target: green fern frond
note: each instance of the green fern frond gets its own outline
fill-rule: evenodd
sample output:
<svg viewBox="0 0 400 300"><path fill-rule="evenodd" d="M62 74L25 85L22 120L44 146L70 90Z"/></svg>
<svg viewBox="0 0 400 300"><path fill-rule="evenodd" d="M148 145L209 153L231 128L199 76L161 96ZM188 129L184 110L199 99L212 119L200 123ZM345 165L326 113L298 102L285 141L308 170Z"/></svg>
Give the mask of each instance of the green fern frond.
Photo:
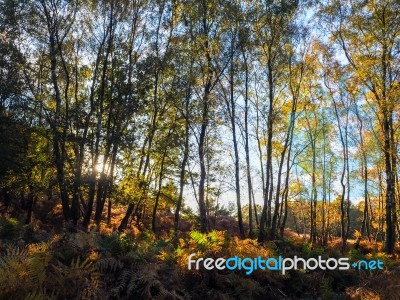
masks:
<svg viewBox="0 0 400 300"><path fill-rule="evenodd" d="M323 299L324 299L328 300L333 299L332 286L333 279L332 277L322 278L322 283L320 289L321 294Z"/></svg>

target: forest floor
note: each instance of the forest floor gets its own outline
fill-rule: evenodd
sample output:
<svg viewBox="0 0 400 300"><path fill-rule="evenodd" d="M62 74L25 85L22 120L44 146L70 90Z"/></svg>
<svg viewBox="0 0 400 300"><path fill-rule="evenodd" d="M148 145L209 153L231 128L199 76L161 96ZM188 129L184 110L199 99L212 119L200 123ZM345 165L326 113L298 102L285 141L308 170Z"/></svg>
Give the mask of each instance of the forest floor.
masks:
<svg viewBox="0 0 400 300"><path fill-rule="evenodd" d="M93 227L89 232L81 231L73 232L63 229L62 220L57 206L46 219L35 218L30 225L26 225L17 217L0 219L0 299L226 299L400 299L400 249L390 256L383 253L382 243L363 240L357 246L355 240L349 240L345 252L340 251L341 239L333 239L325 246L308 243L308 237L286 230L283 240L269 241L260 246L255 239L240 239L237 234L236 223L232 217L220 217L212 221L214 230L207 234L203 234L190 227L191 222L182 220L184 229L176 237L172 232L172 215L166 214L160 217L158 225L160 232L157 236L147 229L146 223L138 227L132 226L122 234L115 231L124 211L123 207L114 209L110 226L101 223L101 231ZM384 263L384 270L290 270L283 275L280 271L256 270L249 275L245 275L245 270L207 270L203 267L198 270L188 270L188 257L193 252L199 257L223 258L234 257L275 257L330 258L348 257L352 261L379 259Z"/></svg>

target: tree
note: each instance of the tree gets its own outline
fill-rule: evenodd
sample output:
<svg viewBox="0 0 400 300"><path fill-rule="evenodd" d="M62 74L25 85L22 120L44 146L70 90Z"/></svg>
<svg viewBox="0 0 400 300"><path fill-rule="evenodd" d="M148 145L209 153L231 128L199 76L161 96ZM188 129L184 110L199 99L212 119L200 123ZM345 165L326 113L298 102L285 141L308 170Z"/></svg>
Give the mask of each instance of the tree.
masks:
<svg viewBox="0 0 400 300"><path fill-rule="evenodd" d="M235 183L236 201L238 221L239 230L242 237L244 237L244 233L242 216L241 201L240 176L240 165L238 141L237 130L237 102L239 97L235 94L236 78L236 74L235 70L238 69L238 60L237 58L240 54L238 50L241 42L239 39L240 17L241 19L239 7L234 4L226 8L228 15L234 18L236 24L231 29L228 33L228 38L227 42L230 46L227 46L227 54L229 57L229 69L227 77L228 87L225 87L221 79L221 88L224 100L232 134L232 141L234 153L234 165Z"/></svg>
<svg viewBox="0 0 400 300"><path fill-rule="evenodd" d="M385 247L387 253L392 253L395 245L395 227L397 222L395 197L396 193L395 179L397 172L397 163L394 122L394 112L398 109L396 100L399 94L398 83L399 66L397 62L399 58L399 54L397 50L399 46L400 20L400 4L396 1L374 1L370 2L358 1L331 1L323 9L322 13L327 17L327 27L336 43L340 46L347 59L349 71L353 74L355 79L363 86L367 94L367 100L377 107L377 116L382 133L382 152L384 156L385 164L386 190L385 202L386 208L386 236Z"/></svg>
<svg viewBox="0 0 400 300"><path fill-rule="evenodd" d="M273 190L272 177L272 144L274 121L276 113L275 110L276 94L282 79L284 69L287 65L287 58L285 48L290 45L293 34L295 34L294 25L294 19L299 8L297 1L286 1L280 2L270 1L258 7L259 20L255 25L255 30L261 53L266 66L266 74L268 89L267 95L268 101L267 128L267 144L266 148L267 156L265 176L266 176L265 182L264 205L261 216L258 242L264 242L266 237L265 226L270 228L272 223L271 216L271 207Z"/></svg>
<svg viewBox="0 0 400 300"><path fill-rule="evenodd" d="M206 197L207 161L206 163L207 151L207 136L213 110L216 106L216 102L213 98L213 91L220 77L223 73L227 66L229 59L225 60L221 56L221 46L219 43L220 36L223 30L221 24L223 17L220 13L224 5L214 1L203 1L188 2L184 7L184 21L190 37L190 55L195 58L196 65L196 69L199 73L199 85L195 87L194 92L197 97L198 107L199 111L198 116L194 116L198 121L199 127L195 137L198 145L198 152L200 175L199 181L198 196L201 231L205 233L208 229Z"/></svg>

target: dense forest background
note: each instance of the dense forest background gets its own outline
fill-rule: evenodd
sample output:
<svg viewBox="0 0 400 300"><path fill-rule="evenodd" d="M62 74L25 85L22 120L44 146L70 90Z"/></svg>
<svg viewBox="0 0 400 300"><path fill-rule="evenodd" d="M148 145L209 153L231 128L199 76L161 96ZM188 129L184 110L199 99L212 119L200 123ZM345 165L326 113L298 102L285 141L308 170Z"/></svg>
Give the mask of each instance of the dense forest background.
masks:
<svg viewBox="0 0 400 300"><path fill-rule="evenodd" d="M21 299L159 297L164 299L209 298L213 299L270 297L274 299L312 298L397 299L399 272L398 262L400 225L399 143L400 133L400 2L393 0L350 1L319 1L131 0L40 0L30 1L0 0L0 13L0 271L1 298ZM240 273L223 274L205 271L187 272L187 256L194 251L214 256L239 255L308 255L347 256L355 259L380 257L386 264L385 271L373 273L295 272L283 278L268 272L247 276Z"/></svg>

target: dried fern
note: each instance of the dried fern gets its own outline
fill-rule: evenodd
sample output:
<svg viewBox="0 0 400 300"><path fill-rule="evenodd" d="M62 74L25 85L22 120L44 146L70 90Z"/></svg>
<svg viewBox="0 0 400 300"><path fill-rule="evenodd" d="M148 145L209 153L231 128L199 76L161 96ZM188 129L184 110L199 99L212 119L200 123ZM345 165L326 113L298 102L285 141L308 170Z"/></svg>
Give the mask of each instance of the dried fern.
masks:
<svg viewBox="0 0 400 300"><path fill-rule="evenodd" d="M79 256L72 261L69 267L58 261L57 264L52 264L55 284L60 291L60 294L66 297L91 298L97 298L93 296L99 293L99 289L101 285L101 274L96 266L88 259L82 260Z"/></svg>
<svg viewBox="0 0 400 300"><path fill-rule="evenodd" d="M20 299L27 300L42 300L46 299L45 295L41 292L35 292L37 291L29 293L24 297Z"/></svg>
<svg viewBox="0 0 400 300"><path fill-rule="evenodd" d="M157 264L147 264L141 268L136 272L132 273L132 276L127 287L127 294L132 297L138 296L144 299L185 299L178 295L174 289L168 290L165 286L159 275L159 270L161 265Z"/></svg>
<svg viewBox="0 0 400 300"><path fill-rule="evenodd" d="M132 276L133 272L130 270L123 270L121 274L118 279L118 284L112 288L111 293L111 295L115 297L119 297L123 291L124 291Z"/></svg>
<svg viewBox="0 0 400 300"><path fill-rule="evenodd" d="M100 259L94 263L94 267L98 269L97 270L103 273L106 271L109 271L114 272L119 269L122 268L122 263L116 259L112 257L107 257L109 258L104 258Z"/></svg>
<svg viewBox="0 0 400 300"><path fill-rule="evenodd" d="M26 249L15 246L10 246L6 249L6 253L0 257L0 298L8 298L11 296L17 299L24 299L28 297L28 299L44 299L43 288L43 284L46 277L46 269L49 263L51 257L47 250L47 245L43 244L32 245Z"/></svg>

